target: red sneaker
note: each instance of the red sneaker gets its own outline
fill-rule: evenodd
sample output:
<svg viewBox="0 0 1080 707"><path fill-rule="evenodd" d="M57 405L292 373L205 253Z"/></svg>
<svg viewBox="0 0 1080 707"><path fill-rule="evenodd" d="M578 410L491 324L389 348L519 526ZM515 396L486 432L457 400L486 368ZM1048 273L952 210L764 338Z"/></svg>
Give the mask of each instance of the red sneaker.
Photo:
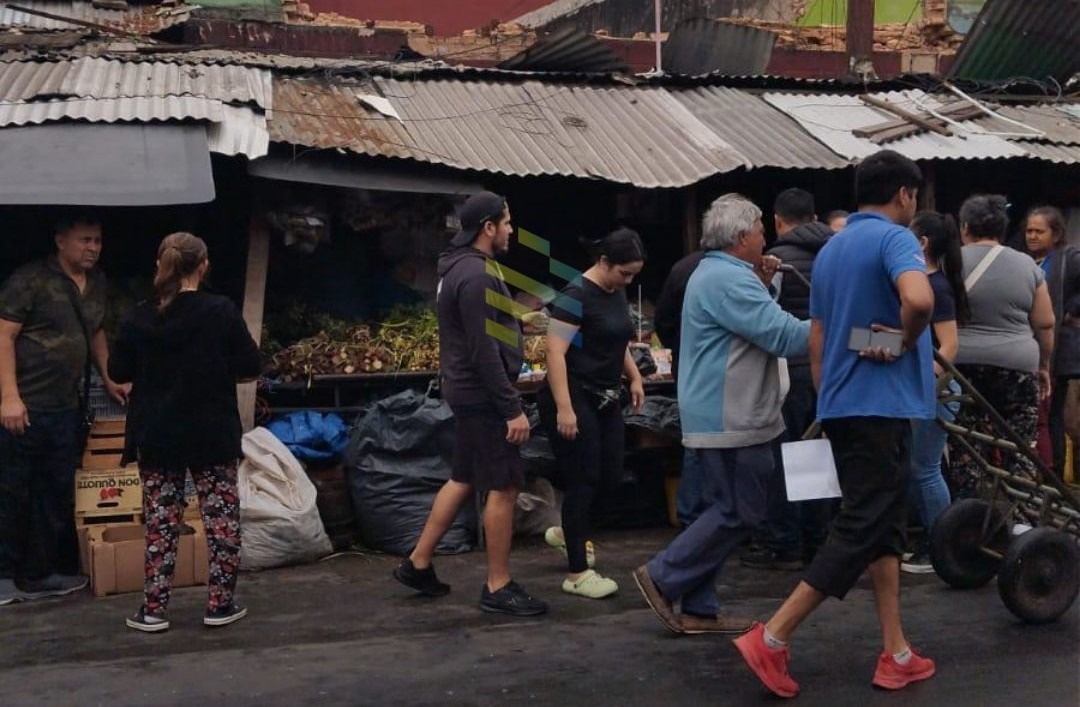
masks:
<svg viewBox="0 0 1080 707"><path fill-rule="evenodd" d="M899 690L912 683L930 678L936 673L935 663L930 659L922 657L912 648L912 656L908 663L902 665L897 662L891 654L882 653L879 657L872 684L877 687L890 690Z"/></svg>
<svg viewBox="0 0 1080 707"><path fill-rule="evenodd" d="M767 647L764 638L764 625L756 621L751 629L733 642L741 654L748 666L763 684L776 695L787 698L797 696L800 687L788 674L789 652L786 647L774 650Z"/></svg>

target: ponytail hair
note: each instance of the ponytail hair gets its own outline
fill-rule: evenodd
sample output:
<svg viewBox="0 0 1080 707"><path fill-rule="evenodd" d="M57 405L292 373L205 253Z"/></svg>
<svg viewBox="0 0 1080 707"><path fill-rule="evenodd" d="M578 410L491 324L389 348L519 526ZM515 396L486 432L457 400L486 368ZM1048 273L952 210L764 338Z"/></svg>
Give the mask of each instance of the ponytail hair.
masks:
<svg viewBox="0 0 1080 707"><path fill-rule="evenodd" d="M639 235L631 229L622 227L611 232L602 238L594 240L580 238L580 242L596 263L602 258L606 259L610 265L623 265L635 262L644 262L646 258L645 250Z"/></svg>
<svg viewBox="0 0 1080 707"><path fill-rule="evenodd" d="M946 278L953 292L956 308L956 320L959 327L969 323L971 316L970 307L964 282L962 252L960 235L956 222L952 216L932 211L925 211L917 213L911 223L911 229L918 238L928 238L927 258L938 266Z"/></svg>
<svg viewBox="0 0 1080 707"><path fill-rule="evenodd" d="M163 312L173 301L180 290L183 279L194 275L202 264L207 261L208 251L204 241L190 233L178 232L165 237L160 244L157 255L157 267L153 283L156 295L158 312Z"/></svg>

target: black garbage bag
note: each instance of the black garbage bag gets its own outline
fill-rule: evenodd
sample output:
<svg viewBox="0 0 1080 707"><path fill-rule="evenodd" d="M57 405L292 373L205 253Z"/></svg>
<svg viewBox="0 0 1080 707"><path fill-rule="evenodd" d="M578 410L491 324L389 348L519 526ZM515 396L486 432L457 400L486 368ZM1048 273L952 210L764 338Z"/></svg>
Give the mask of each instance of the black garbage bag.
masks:
<svg viewBox="0 0 1080 707"><path fill-rule="evenodd" d="M436 494L450 477L454 438L453 414L446 403L415 390L407 390L378 401L362 412L356 420L345 459L360 538L366 546L382 552L403 555L412 550L422 530ZM469 502L461 511L437 548L440 555L472 551L476 540L477 517L474 503Z"/></svg>

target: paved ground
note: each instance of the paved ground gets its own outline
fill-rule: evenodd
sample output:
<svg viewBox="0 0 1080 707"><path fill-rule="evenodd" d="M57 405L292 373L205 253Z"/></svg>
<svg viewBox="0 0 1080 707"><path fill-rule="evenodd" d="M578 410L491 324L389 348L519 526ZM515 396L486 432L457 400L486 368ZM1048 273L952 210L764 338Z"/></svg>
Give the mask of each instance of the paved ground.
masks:
<svg viewBox="0 0 1080 707"><path fill-rule="evenodd" d="M204 589L178 589L172 609L173 630L161 635L140 634L125 628L122 620L138 603L132 595L93 600L89 596L0 608L0 705L485 705L616 705L623 707L662 705L753 705L778 703L747 672L730 642L717 636L679 637L668 634L645 607L628 573L671 537L667 531L605 533L596 540L602 569L620 580L621 592L609 601L591 602L558 593L560 560L555 552L535 542L524 543L515 560L517 578L536 594L552 601L552 614L540 620L515 620L483 614L476 607L483 573L480 553L440 559L438 569L455 591L439 601L415 598L388 577L395 561L385 556L346 554L313 565L242 576L241 595L252 611L249 619L225 629L205 630L199 622ZM896 694L875 691L869 684L879 647L869 588L864 580L845 602L829 602L804 628L794 646L793 674L803 685L800 705L962 705L1066 707L1080 706L1080 614L1075 606L1059 623L1041 628L1021 625L1003 608L993 585L973 592L953 592L933 577L904 578L906 624L911 639L938 662L939 676ZM735 566L718 589L733 611L762 616L771 611L796 581L798 575L746 570Z"/></svg>

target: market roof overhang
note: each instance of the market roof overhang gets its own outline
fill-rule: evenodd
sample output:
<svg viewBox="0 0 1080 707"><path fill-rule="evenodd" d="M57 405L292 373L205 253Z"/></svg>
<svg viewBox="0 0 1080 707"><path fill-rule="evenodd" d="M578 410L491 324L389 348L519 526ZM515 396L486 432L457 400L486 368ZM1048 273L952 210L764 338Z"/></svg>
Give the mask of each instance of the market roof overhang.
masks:
<svg viewBox="0 0 1080 707"><path fill-rule="evenodd" d="M482 182L451 174L444 175L425 166L386 160L374 161L355 155L345 155L332 152L308 153L298 156L291 154L273 154L248 163L249 175L262 178L339 187L390 191L447 194L471 194L483 190Z"/></svg>
<svg viewBox="0 0 1080 707"><path fill-rule="evenodd" d="M206 203L216 198L205 127L197 125L52 123L33 127L5 128L0 133L0 204L49 204L107 206L138 206Z"/></svg>

